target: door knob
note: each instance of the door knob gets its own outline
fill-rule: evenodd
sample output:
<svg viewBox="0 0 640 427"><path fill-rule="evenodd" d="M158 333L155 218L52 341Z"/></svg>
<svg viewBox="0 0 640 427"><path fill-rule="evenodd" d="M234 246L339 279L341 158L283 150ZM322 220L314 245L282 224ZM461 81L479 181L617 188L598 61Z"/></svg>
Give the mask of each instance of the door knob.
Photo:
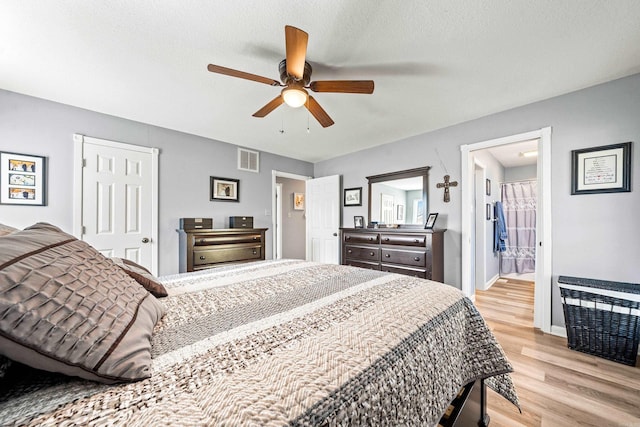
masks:
<svg viewBox="0 0 640 427"><path fill-rule="evenodd" d="M146 243L145 244L150 242L150 239L146 237L142 238L142 243Z"/></svg>
<svg viewBox="0 0 640 427"><path fill-rule="evenodd" d="M337 236L339 235L335 232L334 231L333 236Z"/></svg>

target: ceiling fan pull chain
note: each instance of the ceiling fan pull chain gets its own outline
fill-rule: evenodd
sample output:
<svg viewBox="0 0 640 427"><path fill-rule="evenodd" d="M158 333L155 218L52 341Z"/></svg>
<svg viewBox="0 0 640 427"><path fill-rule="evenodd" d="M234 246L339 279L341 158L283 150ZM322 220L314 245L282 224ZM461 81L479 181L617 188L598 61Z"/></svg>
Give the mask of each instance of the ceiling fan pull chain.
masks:
<svg viewBox="0 0 640 427"><path fill-rule="evenodd" d="M281 127L279 131L282 135L283 134L285 133L284 126L284 114L281 109Z"/></svg>
<svg viewBox="0 0 640 427"><path fill-rule="evenodd" d="M308 96L307 98L307 133L310 134L310 116L309 103Z"/></svg>

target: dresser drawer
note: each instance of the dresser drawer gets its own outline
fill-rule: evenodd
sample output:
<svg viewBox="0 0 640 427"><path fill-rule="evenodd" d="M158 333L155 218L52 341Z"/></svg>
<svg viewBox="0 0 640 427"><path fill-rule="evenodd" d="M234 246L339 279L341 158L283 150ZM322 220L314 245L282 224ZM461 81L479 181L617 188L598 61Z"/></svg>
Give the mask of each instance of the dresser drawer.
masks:
<svg viewBox="0 0 640 427"><path fill-rule="evenodd" d="M380 270L380 264L377 262L373 262L357 261L349 259L347 259L345 263L345 265L374 270Z"/></svg>
<svg viewBox="0 0 640 427"><path fill-rule="evenodd" d="M347 260L352 259L362 260L379 261L380 259L380 249L376 247L357 246L347 245L345 247L345 257Z"/></svg>
<svg viewBox="0 0 640 427"><path fill-rule="evenodd" d="M398 250L382 248L381 253L381 263L400 264L421 267L426 267L426 251L416 251Z"/></svg>
<svg viewBox="0 0 640 427"><path fill-rule="evenodd" d="M379 244L379 233L344 233L344 240L346 244L353 243L362 243Z"/></svg>
<svg viewBox="0 0 640 427"><path fill-rule="evenodd" d="M408 246L414 246L425 247L427 241L428 235L390 234L381 234L381 244L397 245Z"/></svg>
<svg viewBox="0 0 640 427"><path fill-rule="evenodd" d="M252 247L240 247L220 248L204 250L193 250L193 266L200 265L219 263L243 260L262 259L261 246L254 246Z"/></svg>
<svg viewBox="0 0 640 427"><path fill-rule="evenodd" d="M240 234L238 235L230 235L208 236L194 236L194 246L224 245L225 244L248 243L261 243L261 234Z"/></svg>
<svg viewBox="0 0 640 427"><path fill-rule="evenodd" d="M416 277L430 279L430 273L424 269L407 267L393 266L382 264L380 269L381 271L394 273Z"/></svg>

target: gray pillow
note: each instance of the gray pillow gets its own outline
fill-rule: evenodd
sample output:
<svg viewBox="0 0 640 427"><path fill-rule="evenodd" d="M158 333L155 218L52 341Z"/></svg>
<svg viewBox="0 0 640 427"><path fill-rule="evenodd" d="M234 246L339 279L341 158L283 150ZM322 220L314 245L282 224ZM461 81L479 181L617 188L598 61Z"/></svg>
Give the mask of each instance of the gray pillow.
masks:
<svg viewBox="0 0 640 427"><path fill-rule="evenodd" d="M111 257L110 259L119 267L148 291L157 298L169 296L165 288L153 274L144 267L132 261L125 258Z"/></svg>
<svg viewBox="0 0 640 427"><path fill-rule="evenodd" d="M151 295L111 261L85 242L81 241L49 224L39 223L24 230L15 232L0 238L0 341L0 354L31 367L107 383L139 380L150 376L150 342L153 328L165 312L163 306Z"/></svg>

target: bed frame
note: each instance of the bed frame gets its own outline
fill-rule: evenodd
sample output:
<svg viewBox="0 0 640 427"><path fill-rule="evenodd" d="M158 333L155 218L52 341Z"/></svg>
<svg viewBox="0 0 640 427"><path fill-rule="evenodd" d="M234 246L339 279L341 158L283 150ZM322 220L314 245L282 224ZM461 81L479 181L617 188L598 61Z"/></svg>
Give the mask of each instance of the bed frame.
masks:
<svg viewBox="0 0 640 427"><path fill-rule="evenodd" d="M440 421L437 427L462 427L473 426L488 427L490 420L486 410L486 385L483 378L470 383L463 387L460 392L453 401Z"/></svg>

